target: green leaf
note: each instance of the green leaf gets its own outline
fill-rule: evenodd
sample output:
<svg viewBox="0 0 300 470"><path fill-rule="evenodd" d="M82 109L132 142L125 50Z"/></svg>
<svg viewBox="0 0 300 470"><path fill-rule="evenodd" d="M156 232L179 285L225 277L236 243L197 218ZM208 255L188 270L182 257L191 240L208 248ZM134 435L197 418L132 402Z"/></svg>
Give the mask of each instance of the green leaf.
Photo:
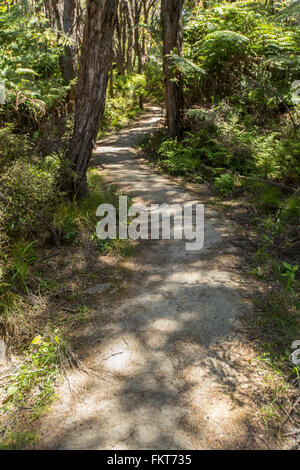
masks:
<svg viewBox="0 0 300 470"><path fill-rule="evenodd" d="M7 394L9 397L14 395L18 392L18 388L17 385L12 385L8 388L7 393Z"/></svg>
<svg viewBox="0 0 300 470"><path fill-rule="evenodd" d="M285 268L290 271L291 269L292 271L292 266L289 264L285 262L282 263Z"/></svg>
<svg viewBox="0 0 300 470"><path fill-rule="evenodd" d="M42 342L42 338L41 335L36 336L33 340L32 339L31 345L38 345Z"/></svg>

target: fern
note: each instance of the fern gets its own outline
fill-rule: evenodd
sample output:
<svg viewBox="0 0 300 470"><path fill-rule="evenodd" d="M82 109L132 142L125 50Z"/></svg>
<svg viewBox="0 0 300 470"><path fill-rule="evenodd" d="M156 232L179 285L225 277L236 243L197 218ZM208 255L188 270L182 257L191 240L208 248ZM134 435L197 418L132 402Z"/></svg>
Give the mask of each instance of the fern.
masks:
<svg viewBox="0 0 300 470"><path fill-rule="evenodd" d="M296 0L296 1L291 2L291 4L286 7L285 8L274 15L274 18L278 20L284 20L293 18L300 18L300 0Z"/></svg>
<svg viewBox="0 0 300 470"><path fill-rule="evenodd" d="M172 66L176 69L181 72L184 77L189 77L195 74L198 74L203 75L206 73L204 69L200 67L191 60L184 57L182 57L174 53L167 55L171 61Z"/></svg>
<svg viewBox="0 0 300 470"><path fill-rule="evenodd" d="M64 101L69 88L63 85L59 61L66 38L62 35L58 39L57 32L49 27L48 21L40 11L36 16L27 9L26 2L13 6L10 13L1 12L0 19L0 80L5 81L7 99L5 104L1 108L1 113L5 114L5 119L14 118L18 115L30 116L30 122L37 123L39 119Z"/></svg>
<svg viewBox="0 0 300 470"><path fill-rule="evenodd" d="M226 31L216 31L205 36L203 41L199 44L198 42L199 48L196 54L196 57L203 56L210 58L218 59L222 60L227 59L233 56L245 55L247 47L249 43L249 39L245 36L239 33L225 30Z"/></svg>

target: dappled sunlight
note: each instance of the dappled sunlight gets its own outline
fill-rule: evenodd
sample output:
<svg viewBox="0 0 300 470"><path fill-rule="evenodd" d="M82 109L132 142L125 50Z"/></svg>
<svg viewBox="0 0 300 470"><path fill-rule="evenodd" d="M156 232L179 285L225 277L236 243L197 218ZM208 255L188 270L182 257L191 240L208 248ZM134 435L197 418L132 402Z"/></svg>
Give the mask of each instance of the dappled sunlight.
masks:
<svg viewBox="0 0 300 470"><path fill-rule="evenodd" d="M103 351L100 357L96 358L94 362L95 366L102 364L105 370L122 375L133 375L139 372L145 367L146 363L144 356L143 348L135 339L134 335L126 335L126 339L122 338L122 337L112 342L108 342L106 346L104 345Z"/></svg>
<svg viewBox="0 0 300 470"><path fill-rule="evenodd" d="M170 319L158 319L151 323L151 328L162 332L163 333L168 333L175 332L180 330L182 326L180 322Z"/></svg>
<svg viewBox="0 0 300 470"><path fill-rule="evenodd" d="M277 2L222 1L217 4L196 0L0 0L0 359L0 449L166 450L166 465L175 450L300 448L299 411L300 360L297 347L299 330L300 178L299 158L300 152L300 0ZM144 460L136 459L136 469Z"/></svg>
<svg viewBox="0 0 300 470"><path fill-rule="evenodd" d="M226 358L226 340L233 344L238 338L239 319L251 312L251 305L237 279L232 273L218 265L234 252L231 242L231 230L215 211L208 209L206 215L204 248L199 251L185 251L185 240L143 240L135 243L135 255L120 261L115 280L112 265L112 275L93 283L84 293L86 302L94 312L93 321L79 333L80 357L85 365L85 371L73 371L68 377L68 383L62 384L59 395L63 397L43 426L57 426L56 436L44 441L43 447L66 449L166 449L245 448L258 445L248 420L250 413L248 403L242 403L243 394L238 386L246 381L243 371L237 369L234 361ZM94 158L93 166L99 161L105 170L109 171L106 181L115 183L130 196L137 195L136 201L147 204L187 202L193 206L197 202L194 195L183 190L165 177L152 172L136 159L135 144L140 138L135 132L135 126L100 144ZM156 117L141 128L142 133L156 121ZM58 423L56 416L62 416Z"/></svg>
<svg viewBox="0 0 300 470"><path fill-rule="evenodd" d="M215 327L216 317L212 318L212 306L207 310L209 304L191 308L188 292L181 291L190 287L170 284L170 289L182 303L170 305L163 295L138 295L135 303L133 299L120 299L121 305L116 309L112 308L107 320L113 331L103 337L99 345L84 348L82 358L86 354L85 362L88 366L87 373L74 372L69 378L71 390L76 390L67 407L62 401L62 415L71 416L62 424L63 431L70 422L69 430L64 434L56 433L60 448L115 449L133 449L162 448L175 449L208 448L217 440L222 448L232 446L233 428L239 419L239 443L247 436L247 425L243 422L247 416L247 408L236 404L226 393L224 378L215 363L215 349L219 338L224 341L226 329L221 328L217 334ZM65 384L61 393L72 396ZM216 298L216 290L212 289L211 301ZM222 309L233 311L223 302ZM208 324L205 323L203 315L206 310ZM225 377L230 377L233 373L230 369ZM233 292L228 288L229 299ZM211 362L206 362L209 355ZM170 282L165 279L166 286Z"/></svg>

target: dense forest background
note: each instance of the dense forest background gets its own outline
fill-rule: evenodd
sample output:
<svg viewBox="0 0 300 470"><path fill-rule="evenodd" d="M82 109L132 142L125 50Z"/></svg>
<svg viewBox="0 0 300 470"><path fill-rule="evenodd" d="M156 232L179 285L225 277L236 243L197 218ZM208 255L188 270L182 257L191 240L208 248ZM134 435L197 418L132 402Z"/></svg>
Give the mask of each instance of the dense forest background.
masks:
<svg viewBox="0 0 300 470"><path fill-rule="evenodd" d="M100 203L116 201L118 189L104 186L100 175L88 166L96 140L124 126L151 105L164 107L166 119L155 134L143 141L142 150L155 167L194 185L206 185L210 199L221 205L234 201L244 204L248 233L255 248L249 269L256 280L269 283L274 287L261 304L258 328L275 328L277 333L261 345L260 356L276 373L284 376L289 384L299 383L299 369L290 363L287 350L299 329L299 307L297 280L300 246L300 195L299 190L300 168L300 1L216 1L116 0L102 2L73 0L5 0L0 3L0 330L6 348L26 358L16 373L8 378L3 389L3 411L5 418L21 408L31 405L36 418L53 397L53 382L66 363L75 361L68 335L74 324L51 316L49 306L61 299L76 304L75 324L85 320L86 308L68 295L56 278L42 262L50 255L49 250L85 249L124 256L129 248L122 239L103 243L95 237L96 209ZM3 430L3 446L20 446L19 435L6 426Z"/></svg>

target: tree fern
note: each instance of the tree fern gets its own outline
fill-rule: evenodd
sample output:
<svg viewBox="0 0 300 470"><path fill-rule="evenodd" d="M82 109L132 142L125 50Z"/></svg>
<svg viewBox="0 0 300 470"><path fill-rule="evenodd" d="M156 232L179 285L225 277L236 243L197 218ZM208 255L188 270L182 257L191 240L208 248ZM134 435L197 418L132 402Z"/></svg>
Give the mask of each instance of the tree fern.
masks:
<svg viewBox="0 0 300 470"><path fill-rule="evenodd" d="M188 77L193 75L196 74L201 74L201 75L205 74L205 71L191 60L184 57L182 57L174 53L173 53L168 55L168 56L171 60L172 66L183 74L184 77Z"/></svg>
<svg viewBox="0 0 300 470"><path fill-rule="evenodd" d="M203 41L197 43L195 47L195 59L201 61L206 71L208 72L216 70L220 67L220 64L229 63L245 57L248 55L248 49L249 39L242 34L226 30L221 30L210 33L204 37Z"/></svg>
<svg viewBox="0 0 300 470"><path fill-rule="evenodd" d="M300 0L297 0L292 2L286 7L275 15L275 19L282 20L290 19L294 17L298 19L299 21L300 17Z"/></svg>
<svg viewBox="0 0 300 470"><path fill-rule="evenodd" d="M249 43L249 39L245 36L239 33L231 31L225 30L215 31L205 36L202 42L196 44L196 48L198 45L199 47L197 55L205 54L218 53L219 50L227 55L231 55L233 53L240 50L244 50Z"/></svg>

